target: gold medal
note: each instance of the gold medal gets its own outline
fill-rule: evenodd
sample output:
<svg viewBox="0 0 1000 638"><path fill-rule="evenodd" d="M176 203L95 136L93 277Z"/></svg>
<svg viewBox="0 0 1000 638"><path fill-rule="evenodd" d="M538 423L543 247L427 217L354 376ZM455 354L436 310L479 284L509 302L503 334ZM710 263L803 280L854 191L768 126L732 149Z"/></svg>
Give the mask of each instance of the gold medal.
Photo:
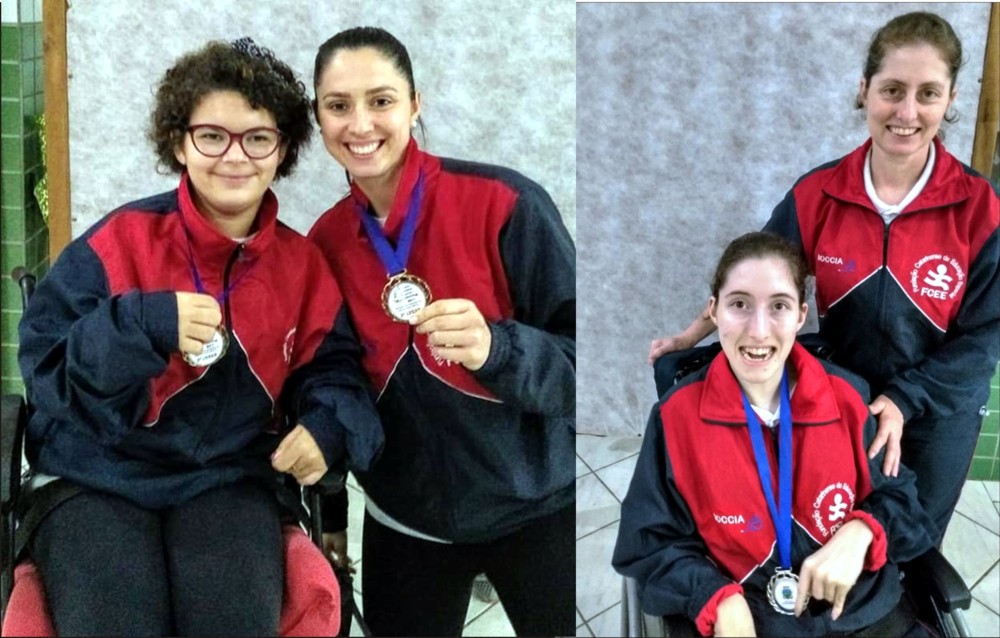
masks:
<svg viewBox="0 0 1000 638"><path fill-rule="evenodd" d="M427 283L419 277L408 273L404 270L388 280L382 292L381 298L383 309L394 321L405 323L417 312L428 305L432 299L431 292Z"/></svg>
<svg viewBox="0 0 1000 638"><path fill-rule="evenodd" d="M186 362L193 367L206 367L211 365L220 360L225 354L227 350L229 342L228 331L224 326L220 325L216 330L211 341L204 344L202 352L198 354L185 353L183 357Z"/></svg>

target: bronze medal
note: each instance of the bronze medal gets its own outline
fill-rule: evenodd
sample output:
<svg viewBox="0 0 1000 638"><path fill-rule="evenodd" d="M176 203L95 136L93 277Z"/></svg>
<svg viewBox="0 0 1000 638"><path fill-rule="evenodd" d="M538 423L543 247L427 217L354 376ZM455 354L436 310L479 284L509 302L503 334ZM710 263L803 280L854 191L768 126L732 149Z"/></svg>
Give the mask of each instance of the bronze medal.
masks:
<svg viewBox="0 0 1000 638"><path fill-rule="evenodd" d="M404 271L388 279L382 293L381 298L383 309L396 322L408 323L408 319L431 302L432 296L428 284L420 278Z"/></svg>

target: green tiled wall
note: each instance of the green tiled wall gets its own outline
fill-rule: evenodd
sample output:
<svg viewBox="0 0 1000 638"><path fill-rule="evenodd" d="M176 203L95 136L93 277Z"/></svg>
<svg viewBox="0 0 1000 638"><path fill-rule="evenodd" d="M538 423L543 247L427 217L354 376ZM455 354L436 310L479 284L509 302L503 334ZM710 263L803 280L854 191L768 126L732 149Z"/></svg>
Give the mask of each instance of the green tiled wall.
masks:
<svg viewBox="0 0 1000 638"><path fill-rule="evenodd" d="M0 339L0 377L3 393L21 392L23 388L16 362L17 337L16 328L21 312L20 295L9 274L16 266L24 266L39 275L45 274L48 266L48 234L33 194L35 184L41 175L41 156L37 127L33 120L44 111L42 45L42 31L40 22L2 24L2 55L0 61L2 74L0 147L0 253L1 324Z"/></svg>
<svg viewBox="0 0 1000 638"><path fill-rule="evenodd" d="M995 481L1000 480L1000 368L991 383L991 394L987 406L990 414L984 418L982 429L970 468L969 478Z"/></svg>

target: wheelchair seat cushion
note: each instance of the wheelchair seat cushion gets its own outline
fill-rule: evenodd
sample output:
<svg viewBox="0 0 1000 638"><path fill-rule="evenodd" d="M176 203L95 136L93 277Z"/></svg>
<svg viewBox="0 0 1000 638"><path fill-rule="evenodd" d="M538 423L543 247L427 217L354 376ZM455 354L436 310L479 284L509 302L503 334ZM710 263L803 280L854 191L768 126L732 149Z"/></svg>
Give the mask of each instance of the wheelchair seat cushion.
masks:
<svg viewBox="0 0 1000 638"><path fill-rule="evenodd" d="M340 592L338 582L330 564L302 530L295 526L286 526L283 531L286 572L282 607L279 623L279 636L336 636L340 627ZM36 567L30 560L23 560L15 569L13 586L2 628L2 636L56 636L46 600L41 576Z"/></svg>
<svg viewBox="0 0 1000 638"><path fill-rule="evenodd" d="M336 636L339 631L341 614L339 585L331 565L319 549L300 528L287 525L284 529L284 542L286 570L283 601L279 627L279 636Z"/></svg>
<svg viewBox="0 0 1000 638"><path fill-rule="evenodd" d="M13 585L2 627L2 636L44 637L56 635L45 596L40 573L32 562L26 560L15 566Z"/></svg>

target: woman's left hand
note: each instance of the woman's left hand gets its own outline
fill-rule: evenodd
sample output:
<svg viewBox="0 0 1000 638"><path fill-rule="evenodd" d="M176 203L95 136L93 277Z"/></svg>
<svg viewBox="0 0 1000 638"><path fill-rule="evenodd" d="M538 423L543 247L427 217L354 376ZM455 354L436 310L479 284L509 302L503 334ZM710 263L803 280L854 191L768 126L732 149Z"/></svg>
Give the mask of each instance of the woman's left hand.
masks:
<svg viewBox="0 0 1000 638"><path fill-rule="evenodd" d="M833 606L831 620L837 620L843 609L847 594L856 582L863 568L866 554L873 537L871 529L863 521L855 519L848 522L838 529L829 542L805 559L801 567L795 608L794 613L798 617L806 606L809 597L829 601Z"/></svg>
<svg viewBox="0 0 1000 638"><path fill-rule="evenodd" d="M877 417L878 421L877 433L868 451L869 458L874 458L885 445L886 452L882 468L883 474L887 476L898 476L901 454L901 440L904 423L904 419L901 412L891 399L884 395L879 395L869 406L871 413Z"/></svg>
<svg viewBox="0 0 1000 638"><path fill-rule="evenodd" d="M292 474L299 483L304 486L315 484L326 473L328 468L321 450L313 437L303 425L298 424L280 443L271 457L271 464L275 470Z"/></svg>
<svg viewBox="0 0 1000 638"><path fill-rule="evenodd" d="M428 335L428 342L434 355L439 358L461 364L474 372L484 365L489 355L492 338L490 327L473 301L466 299L442 299L434 302L419 311L410 319L410 323L416 326L416 332Z"/></svg>

